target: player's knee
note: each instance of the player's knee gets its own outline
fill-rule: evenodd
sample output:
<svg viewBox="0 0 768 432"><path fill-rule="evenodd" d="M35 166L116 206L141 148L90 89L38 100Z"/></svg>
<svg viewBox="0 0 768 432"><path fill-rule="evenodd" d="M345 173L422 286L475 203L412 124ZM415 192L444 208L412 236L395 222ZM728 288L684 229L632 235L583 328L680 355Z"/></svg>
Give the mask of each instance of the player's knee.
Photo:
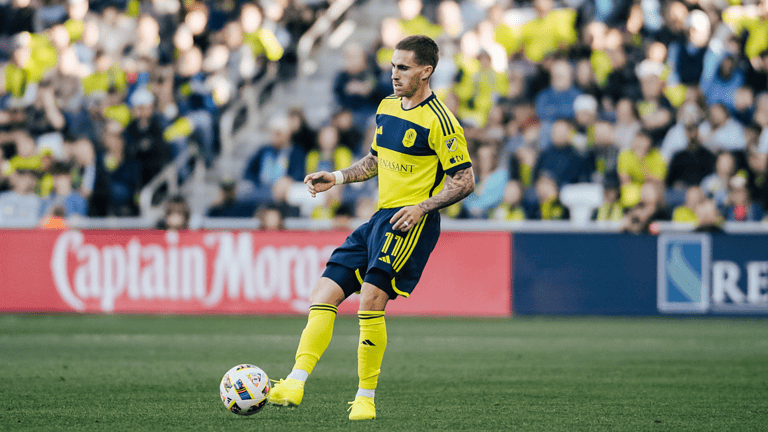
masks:
<svg viewBox="0 0 768 432"><path fill-rule="evenodd" d="M310 300L311 304L330 304L336 306L338 306L345 298L344 292L338 284L329 278L321 277L317 282L310 296Z"/></svg>
<svg viewBox="0 0 768 432"><path fill-rule="evenodd" d="M359 310L364 311L383 311L389 299L389 296L386 292L371 284L366 282L363 285L361 289L360 305Z"/></svg>

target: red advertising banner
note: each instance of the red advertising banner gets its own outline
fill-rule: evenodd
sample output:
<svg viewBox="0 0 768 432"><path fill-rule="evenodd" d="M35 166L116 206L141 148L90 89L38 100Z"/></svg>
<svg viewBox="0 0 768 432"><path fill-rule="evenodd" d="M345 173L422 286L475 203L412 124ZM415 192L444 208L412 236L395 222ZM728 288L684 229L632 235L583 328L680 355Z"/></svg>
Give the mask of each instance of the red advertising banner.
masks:
<svg viewBox="0 0 768 432"><path fill-rule="evenodd" d="M106 230L86 231L0 231L0 281L0 311L11 312L158 313L189 314L219 313L234 314L288 314L305 313L309 306L309 296L331 253L347 237L345 232L181 232ZM447 232L442 234L419 283L410 299L398 298L388 304L387 315L494 316L506 316L511 313L510 290L510 233L465 233ZM339 313L352 314L359 308L356 294L345 301L339 309Z"/></svg>

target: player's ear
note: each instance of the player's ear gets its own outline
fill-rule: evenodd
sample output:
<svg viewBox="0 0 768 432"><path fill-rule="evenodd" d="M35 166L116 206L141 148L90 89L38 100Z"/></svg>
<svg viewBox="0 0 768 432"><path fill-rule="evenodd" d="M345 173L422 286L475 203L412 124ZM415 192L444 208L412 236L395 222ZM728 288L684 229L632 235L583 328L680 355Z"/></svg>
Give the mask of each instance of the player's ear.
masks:
<svg viewBox="0 0 768 432"><path fill-rule="evenodd" d="M431 65L427 65L423 70L421 74L421 81L425 81L429 79L434 69Z"/></svg>

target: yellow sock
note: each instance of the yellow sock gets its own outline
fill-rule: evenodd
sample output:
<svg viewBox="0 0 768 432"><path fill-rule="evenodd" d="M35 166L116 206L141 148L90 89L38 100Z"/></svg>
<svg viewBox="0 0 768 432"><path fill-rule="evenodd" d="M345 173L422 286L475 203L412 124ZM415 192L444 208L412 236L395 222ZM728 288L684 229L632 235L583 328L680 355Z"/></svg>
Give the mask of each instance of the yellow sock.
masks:
<svg viewBox="0 0 768 432"><path fill-rule="evenodd" d="M358 346L358 365L359 387L361 389L372 390L376 388L383 358L387 343L387 337L384 313L383 311L361 311L358 313L360 329L360 343Z"/></svg>
<svg viewBox="0 0 768 432"><path fill-rule="evenodd" d="M300 369L305 371L311 373L316 364L328 346L332 338L333 328L337 311L337 307L329 304L316 304L311 306L307 324L302 333L295 359L294 369Z"/></svg>

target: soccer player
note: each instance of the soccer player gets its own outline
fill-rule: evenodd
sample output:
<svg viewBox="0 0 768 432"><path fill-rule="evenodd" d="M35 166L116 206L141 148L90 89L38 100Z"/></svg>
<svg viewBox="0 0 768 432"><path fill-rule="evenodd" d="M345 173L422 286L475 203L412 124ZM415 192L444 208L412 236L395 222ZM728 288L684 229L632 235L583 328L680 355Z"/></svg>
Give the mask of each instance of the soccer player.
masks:
<svg viewBox="0 0 768 432"><path fill-rule="evenodd" d="M394 94L385 98L378 107L376 116L377 130L369 154L348 168L333 172L318 172L307 175L304 181L313 197L339 184L365 181L379 175L378 209L368 222L357 228L331 256L310 297L311 305L307 324L302 333L292 372L276 384L269 395L270 404L294 407L302 402L305 382L330 342L338 305L353 293L360 291L358 363L359 389L350 409L349 420L375 419L374 397L387 340L384 312L388 301L400 296L407 298L415 288L429 256L436 244L440 231L439 209L460 201L474 190L474 179L463 130L456 119L430 89L429 80L438 62L438 46L427 36L410 36L398 42L392 57L392 77Z"/></svg>

